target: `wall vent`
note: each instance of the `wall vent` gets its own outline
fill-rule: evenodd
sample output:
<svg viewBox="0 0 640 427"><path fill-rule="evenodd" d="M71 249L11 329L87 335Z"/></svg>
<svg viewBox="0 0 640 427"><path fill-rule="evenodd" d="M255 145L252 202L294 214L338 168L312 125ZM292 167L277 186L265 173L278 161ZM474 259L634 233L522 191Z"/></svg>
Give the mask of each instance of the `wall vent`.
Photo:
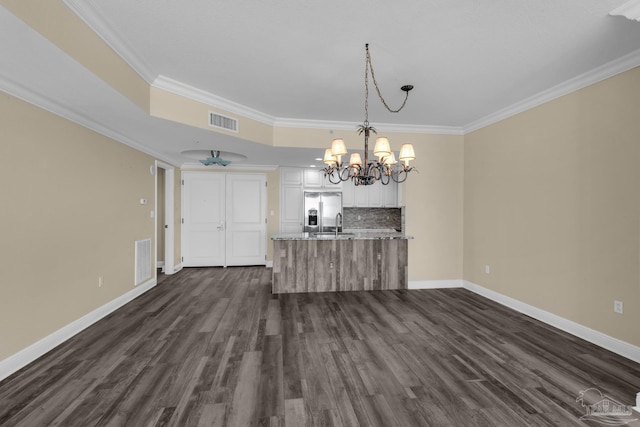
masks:
<svg viewBox="0 0 640 427"><path fill-rule="evenodd" d="M213 112L209 112L209 125L213 127L229 130L234 132L238 132L238 120L233 118L221 115Z"/></svg>
<svg viewBox="0 0 640 427"><path fill-rule="evenodd" d="M136 286L146 281L152 277L151 252L151 238L135 241L135 284Z"/></svg>

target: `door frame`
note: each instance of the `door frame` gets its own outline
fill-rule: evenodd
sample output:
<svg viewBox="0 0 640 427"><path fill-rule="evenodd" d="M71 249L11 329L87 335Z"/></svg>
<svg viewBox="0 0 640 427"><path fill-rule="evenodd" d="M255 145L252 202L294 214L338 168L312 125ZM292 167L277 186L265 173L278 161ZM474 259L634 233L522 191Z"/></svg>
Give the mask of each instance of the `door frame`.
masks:
<svg viewBox="0 0 640 427"><path fill-rule="evenodd" d="M179 265L176 269L174 251L175 228L174 211L174 200L175 172L174 167L169 164L156 160L155 165L156 171L159 168L164 170L164 217L165 221L164 268L164 273L170 275L180 270ZM158 175L156 172L155 187L155 209L156 215L154 215L155 230L154 233L155 237L153 241L157 242L158 236L157 230L158 230L157 218L158 206ZM156 242L155 261L155 266L157 270L158 261L157 244Z"/></svg>

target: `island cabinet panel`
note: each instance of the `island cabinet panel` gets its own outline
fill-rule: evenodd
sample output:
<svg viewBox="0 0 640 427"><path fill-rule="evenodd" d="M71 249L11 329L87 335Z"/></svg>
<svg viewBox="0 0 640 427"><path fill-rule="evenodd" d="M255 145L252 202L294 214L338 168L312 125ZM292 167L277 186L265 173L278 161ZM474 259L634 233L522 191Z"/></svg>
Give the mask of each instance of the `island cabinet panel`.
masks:
<svg viewBox="0 0 640 427"><path fill-rule="evenodd" d="M273 293L325 292L402 289L406 289L408 280L407 261L407 251L408 245L406 239L368 240L332 240L316 239L314 240L274 240L273 282L272 289Z"/></svg>

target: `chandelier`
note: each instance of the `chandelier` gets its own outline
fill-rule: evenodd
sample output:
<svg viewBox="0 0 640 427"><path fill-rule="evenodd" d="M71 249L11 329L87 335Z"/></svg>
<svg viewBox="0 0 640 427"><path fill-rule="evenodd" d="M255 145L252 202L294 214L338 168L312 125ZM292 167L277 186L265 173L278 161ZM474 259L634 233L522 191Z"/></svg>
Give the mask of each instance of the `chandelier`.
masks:
<svg viewBox="0 0 640 427"><path fill-rule="evenodd" d="M412 144L408 143L401 146L398 159L403 163L399 164L391 150L389 140L385 137L377 137L373 153L378 159L369 161L369 154L368 150L369 138L371 133L377 134L375 128L370 125L368 119L369 71L378 95L384 106L392 113L398 113L406 104L409 92L413 89L412 85L401 86L401 90L405 92L405 100L398 109L391 109L383 98L374 75L368 44L364 47L366 52L365 69L365 118L363 124L358 126L357 130L359 135L364 134L364 163L359 153L351 153L348 165L343 164L342 157L348 154L344 141L340 138L334 139L330 148L326 149L323 161L326 165L323 171L325 175L333 185L350 179L355 185L371 185L378 181L385 185L392 181L399 183L406 181L408 173L417 169L409 166L409 162L415 159L415 154Z"/></svg>

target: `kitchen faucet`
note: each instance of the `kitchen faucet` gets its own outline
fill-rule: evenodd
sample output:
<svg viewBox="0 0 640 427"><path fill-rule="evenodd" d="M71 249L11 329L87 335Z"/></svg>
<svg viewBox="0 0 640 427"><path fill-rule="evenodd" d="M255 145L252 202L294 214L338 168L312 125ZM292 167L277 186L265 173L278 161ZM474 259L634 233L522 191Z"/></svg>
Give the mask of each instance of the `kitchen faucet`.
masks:
<svg viewBox="0 0 640 427"><path fill-rule="evenodd" d="M341 211L336 214L336 220L335 235L337 238L339 228L342 228L343 224L342 225L343 219Z"/></svg>

